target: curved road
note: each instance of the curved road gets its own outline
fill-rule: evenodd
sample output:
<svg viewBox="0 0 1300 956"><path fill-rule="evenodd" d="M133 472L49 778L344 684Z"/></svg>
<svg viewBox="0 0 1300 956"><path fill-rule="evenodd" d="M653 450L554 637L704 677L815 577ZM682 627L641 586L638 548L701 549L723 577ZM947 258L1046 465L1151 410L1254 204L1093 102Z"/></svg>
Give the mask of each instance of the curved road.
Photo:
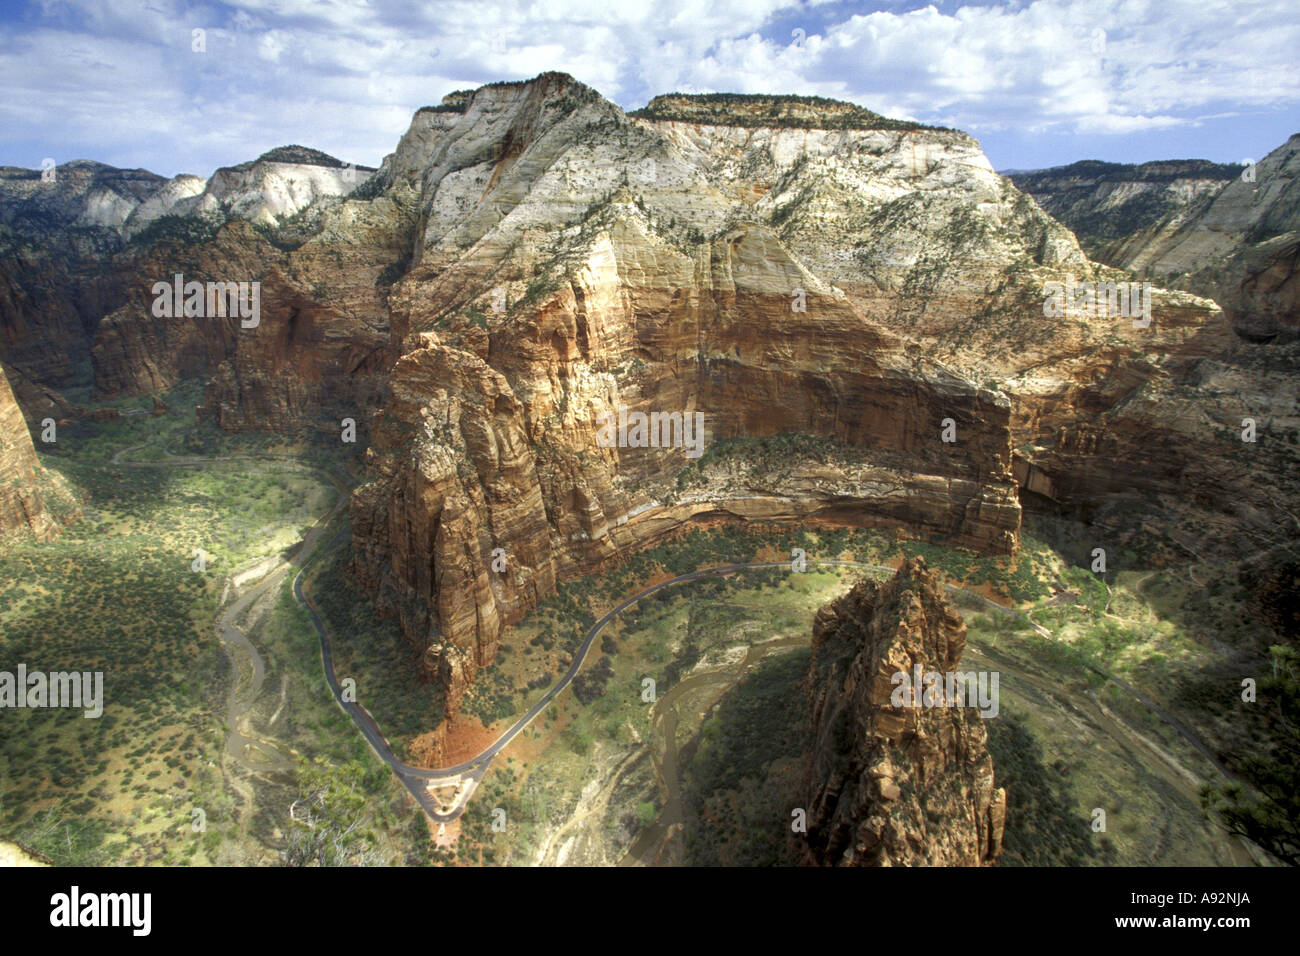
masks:
<svg viewBox="0 0 1300 956"><path fill-rule="evenodd" d="M337 493L335 503L314 524L303 538L292 556L281 559L251 587L222 610L216 622L217 637L227 653L236 672L236 680L231 692L228 720L231 729L228 737L227 752L247 769L255 771L259 769L250 762L247 755L250 749L255 749L267 756L275 770L287 770L293 765L281 752L262 741L244 734L240 729L240 719L249 712L259 696L265 677L265 663L260 653L241 628L234 624L253 603L282 581L286 572L296 565L301 565L316 545L329 523L348 502L348 488L337 476L314 468L309 469L334 483ZM251 684L244 696L238 695L237 662L233 647L238 647L249 659L252 670ZM163 464L176 465L182 462L174 455L172 461ZM197 460L189 459L186 463L195 464Z"/></svg>
<svg viewBox="0 0 1300 956"><path fill-rule="evenodd" d="M665 588L706 577L725 575L748 569L789 568L790 561L736 563L701 569L670 578L625 599L590 626L567 671L531 708L484 750L466 761L451 767L432 769L410 766L396 757L373 716L361 704L345 700L334 667L329 631L302 587L303 575L320 552L331 551L348 531L343 529L323 548L316 547L322 532L348 499L341 493L338 502L312 528L294 557L270 573L222 614L217 623L218 638L229 653L231 643L241 646L252 662L254 692L260 685L265 670L260 656L246 636L233 623L241 611L294 564L300 566L292 586L295 598L306 608L320 639L323 671L337 705L352 718L379 758L386 762L433 821L442 824L459 818L494 758L534 721L580 672L590 649L602 630L629 606ZM123 456L146 443L117 451L110 463L130 467L182 467L229 460L275 460L293 462L325 476L342 491L346 490L336 475L293 455L249 454L212 458L174 455L164 448L167 458L154 462L122 461ZM1093 665L1087 667L1117 685L1168 724L1231 781L1237 778L1181 723L1124 681ZM1039 635L1050 638L1052 633L1032 620L1027 612L1004 606L952 584L944 584L948 591L965 595L1000 613L1023 617ZM810 564L853 568L892 574L897 570L890 566L851 561L809 558ZM250 747L268 750L261 742L242 736L233 725L229 748L243 763L243 752ZM430 788L456 787L450 804L445 806L430 792ZM232 689L232 713L239 704Z"/></svg>
<svg viewBox="0 0 1300 956"><path fill-rule="evenodd" d="M288 762L281 753L239 731L239 719L248 711L257 696L265 676L265 663L253 643L234 623L252 602L266 593L293 566L300 568L292 583L294 596L308 611L320 637L325 676L337 704L353 719L380 759L387 763L430 817L441 824L459 816L486 769L488 763L463 782L456 770L433 772L408 766L395 756L372 716L362 706L345 700L333 666L332 650L324 624L301 588L303 573L319 551L318 542L328 524L348 502L348 487L334 470L327 470L297 456L268 453L253 453L214 457L176 455L164 447L164 458L156 461L133 461L124 457L149 443L143 442L117 451L110 460L111 465L133 468L201 467L206 464L243 460L267 460L289 462L321 475L338 488L338 500L313 526L291 558L283 561L220 613L216 623L217 638L236 668L235 646L248 657L252 670L251 694L239 696L237 682L232 686L227 717L230 728L225 752L249 770L258 770L248 762L248 751L254 747L271 760L274 769L287 769ZM455 813L448 815L428 790L426 781L451 775L450 783L463 785L458 789ZM333 549L347 528L330 541L327 551Z"/></svg>
<svg viewBox="0 0 1300 956"><path fill-rule="evenodd" d="M293 583L294 596L306 607L320 637L325 675L338 705L352 717L379 757L390 766L428 814L438 824L458 819L494 758L518 736L577 676L593 643L605 627L632 604L663 589L700 578L725 575L748 569L789 568L790 561L737 563L702 569L673 577L626 598L594 623L588 630L566 673L521 717L480 753L458 765L435 769L416 767L402 762L394 754L373 717L359 704L342 700L342 690L334 671L329 632L302 588L302 577L311 561L316 558L314 554L304 562ZM1119 685L1172 727L1225 774L1231 775L1199 740L1173 718L1122 681L1097 668L1091 668ZM897 569L889 566L841 560L809 559L810 564L847 567L893 574ZM1023 611L1007 607L953 585L944 584L948 591L965 594L1002 613L1028 617ZM444 806L429 791L428 786L457 788L450 805ZM348 531L344 528L324 550L331 550ZM1036 631L1050 637L1049 631L1029 620Z"/></svg>

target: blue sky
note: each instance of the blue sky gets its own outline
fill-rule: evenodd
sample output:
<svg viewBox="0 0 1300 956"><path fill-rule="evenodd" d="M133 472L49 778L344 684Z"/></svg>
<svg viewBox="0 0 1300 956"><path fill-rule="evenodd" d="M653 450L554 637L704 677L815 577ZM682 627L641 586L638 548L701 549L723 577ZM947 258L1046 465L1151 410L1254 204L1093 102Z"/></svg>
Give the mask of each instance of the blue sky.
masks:
<svg viewBox="0 0 1300 956"><path fill-rule="evenodd" d="M0 6L0 164L38 168L44 156L62 162L80 157L167 174L210 172L290 142L315 147L347 160L376 166L408 126L413 111L452 90L559 69L571 73L626 109L640 107L655 93L720 91L816 94L857 102L881 113L965 129L979 139L996 168L1036 168L1090 158L1129 162L1168 158L1258 159L1300 130L1300 10L1294 0L1041 0L1035 2L827 3L772 0L636 3L625 0L543 0L533 3L452 0L424 3L384 0L258 0L239 4L143 0L37 0ZM194 30L203 30L204 50L194 51Z"/></svg>

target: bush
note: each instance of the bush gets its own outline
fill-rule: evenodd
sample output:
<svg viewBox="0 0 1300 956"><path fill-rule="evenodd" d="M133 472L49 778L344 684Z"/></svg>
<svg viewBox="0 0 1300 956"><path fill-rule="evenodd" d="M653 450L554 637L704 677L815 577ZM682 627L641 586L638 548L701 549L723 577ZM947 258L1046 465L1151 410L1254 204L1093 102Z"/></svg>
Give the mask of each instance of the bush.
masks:
<svg viewBox="0 0 1300 956"><path fill-rule="evenodd" d="M152 221L132 237L131 242L140 245L151 245L161 242L174 242L187 245L207 243L215 237L221 224L205 218L194 216L164 215Z"/></svg>

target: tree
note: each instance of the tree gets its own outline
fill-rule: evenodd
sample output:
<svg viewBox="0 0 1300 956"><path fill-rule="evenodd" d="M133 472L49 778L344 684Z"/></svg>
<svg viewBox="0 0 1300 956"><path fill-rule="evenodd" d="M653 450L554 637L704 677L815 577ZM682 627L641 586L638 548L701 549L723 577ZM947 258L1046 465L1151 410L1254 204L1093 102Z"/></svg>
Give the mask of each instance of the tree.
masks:
<svg viewBox="0 0 1300 956"><path fill-rule="evenodd" d="M1274 672L1259 681L1259 700L1262 705L1274 705L1268 717L1276 730L1271 744L1262 756L1252 756L1242 761L1239 769L1248 786L1234 782L1219 788L1206 785L1202 791L1202 804L1205 809L1218 815L1229 832L1253 841L1281 860L1293 866L1300 865L1300 656L1294 647L1274 646L1269 649Z"/></svg>
<svg viewBox="0 0 1300 956"><path fill-rule="evenodd" d="M375 844L375 838L367 826L370 821L368 791L370 782L363 766L356 760L335 768L322 760L311 762L301 758L298 767L299 796L290 807L291 828L280 854L281 864L288 866L359 866L384 865L387 861Z"/></svg>

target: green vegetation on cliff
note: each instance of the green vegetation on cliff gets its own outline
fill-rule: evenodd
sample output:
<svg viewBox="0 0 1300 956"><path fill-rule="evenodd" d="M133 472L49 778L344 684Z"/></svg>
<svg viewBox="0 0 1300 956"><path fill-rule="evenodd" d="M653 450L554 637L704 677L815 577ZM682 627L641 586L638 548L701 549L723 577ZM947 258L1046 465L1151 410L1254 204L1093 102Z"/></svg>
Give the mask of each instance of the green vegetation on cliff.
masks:
<svg viewBox="0 0 1300 956"><path fill-rule="evenodd" d="M627 114L633 117L655 120L750 127L911 131L922 130L948 130L944 127L929 126L913 121L892 119L855 104L816 96L716 93L691 94L671 93L654 97L645 107Z"/></svg>

